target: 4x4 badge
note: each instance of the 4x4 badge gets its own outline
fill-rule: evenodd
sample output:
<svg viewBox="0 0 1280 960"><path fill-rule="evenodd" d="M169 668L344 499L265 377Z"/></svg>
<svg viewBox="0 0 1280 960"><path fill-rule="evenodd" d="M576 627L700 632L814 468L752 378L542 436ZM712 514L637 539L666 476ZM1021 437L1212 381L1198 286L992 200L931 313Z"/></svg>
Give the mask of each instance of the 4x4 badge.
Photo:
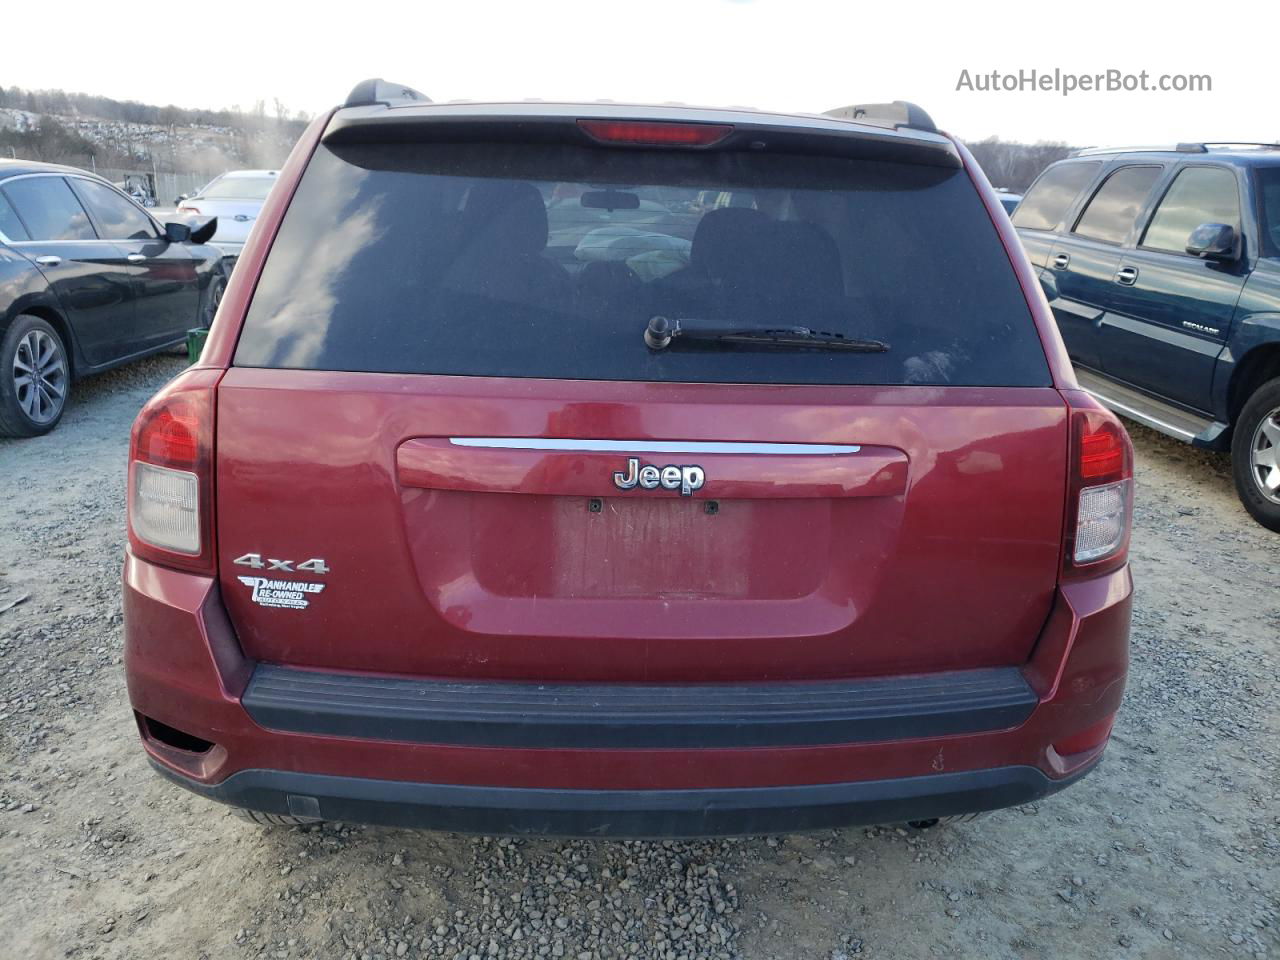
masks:
<svg viewBox="0 0 1280 960"><path fill-rule="evenodd" d="M629 490L637 486L649 490L661 487L671 490L679 489L683 496L691 496L694 491L699 489L705 484L705 472L699 465L667 465L660 468L650 465L641 466L638 458L633 457L628 459L627 473L615 472L613 476L613 482L619 489Z"/></svg>

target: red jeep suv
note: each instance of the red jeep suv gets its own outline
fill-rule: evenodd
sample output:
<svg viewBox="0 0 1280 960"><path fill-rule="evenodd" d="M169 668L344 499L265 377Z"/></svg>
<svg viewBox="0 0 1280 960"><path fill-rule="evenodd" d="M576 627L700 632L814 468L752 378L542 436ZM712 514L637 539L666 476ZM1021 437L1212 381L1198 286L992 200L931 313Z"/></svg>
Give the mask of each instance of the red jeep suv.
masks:
<svg viewBox="0 0 1280 960"><path fill-rule="evenodd" d="M410 89L370 80L310 126L279 176L232 277L201 359L146 404L132 430L124 587L128 686L143 744L156 770L184 787L268 822L328 819L479 832L641 837L732 835L939 818L1030 802L1068 786L1098 764L1123 696L1130 615L1131 444L1117 420L1077 387L1054 323L998 198L964 147L911 104L857 106L818 116L594 103L435 104Z"/></svg>

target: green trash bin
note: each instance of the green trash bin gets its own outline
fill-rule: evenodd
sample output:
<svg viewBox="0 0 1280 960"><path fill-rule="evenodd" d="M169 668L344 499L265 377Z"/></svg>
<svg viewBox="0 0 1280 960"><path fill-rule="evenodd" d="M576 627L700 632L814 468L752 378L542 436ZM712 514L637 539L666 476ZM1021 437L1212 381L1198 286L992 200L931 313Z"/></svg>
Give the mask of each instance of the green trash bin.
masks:
<svg viewBox="0 0 1280 960"><path fill-rule="evenodd" d="M197 362L202 351L209 332L209 328L195 328L188 331L187 338L187 344L189 363L193 364Z"/></svg>

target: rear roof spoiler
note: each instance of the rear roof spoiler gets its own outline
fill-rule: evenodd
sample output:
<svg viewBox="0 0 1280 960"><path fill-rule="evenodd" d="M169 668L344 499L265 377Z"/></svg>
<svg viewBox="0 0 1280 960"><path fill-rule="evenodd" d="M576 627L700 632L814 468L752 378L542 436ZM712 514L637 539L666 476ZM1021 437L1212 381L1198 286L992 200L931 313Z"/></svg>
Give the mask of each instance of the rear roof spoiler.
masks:
<svg viewBox="0 0 1280 960"><path fill-rule="evenodd" d="M742 108L702 108L676 104L656 105L623 104L611 102L569 103L538 101L433 103L418 91L380 80L369 80L355 86L344 107L333 114L320 140L327 145L400 142L504 142L597 146L578 122L583 119L651 122L730 124L733 131L710 150L768 150L772 152L839 156L960 168L963 164L955 144L932 128L924 112L906 103L850 107L827 114L770 114ZM866 112L886 109L897 112L892 118L866 117ZM855 111L859 122L849 123L843 113L850 119ZM906 119L922 124L908 128Z"/></svg>
<svg viewBox="0 0 1280 960"><path fill-rule="evenodd" d="M937 133L938 129L927 112L914 103L898 100L890 103L870 104L859 104L836 108L825 112L825 116L896 129L905 128Z"/></svg>
<svg viewBox="0 0 1280 960"><path fill-rule="evenodd" d="M371 78L357 84L351 91L343 105L344 107L368 106L380 104L391 106L407 102L430 103L431 101L426 95L411 87L386 81L380 78Z"/></svg>

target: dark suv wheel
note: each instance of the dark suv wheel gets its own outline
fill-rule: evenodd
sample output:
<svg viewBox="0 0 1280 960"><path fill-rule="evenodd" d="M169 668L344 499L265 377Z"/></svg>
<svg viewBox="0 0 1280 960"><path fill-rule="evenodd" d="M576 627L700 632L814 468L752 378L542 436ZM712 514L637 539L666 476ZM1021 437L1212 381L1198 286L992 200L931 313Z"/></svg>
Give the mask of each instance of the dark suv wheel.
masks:
<svg viewBox="0 0 1280 960"><path fill-rule="evenodd" d="M1243 408L1234 429L1232 451L1234 480L1243 505L1258 522L1274 531L1280 532L1280 377L1262 385L1250 398Z"/></svg>
<svg viewBox="0 0 1280 960"><path fill-rule="evenodd" d="M70 367L63 340L53 326L41 318L29 315L18 315L0 342L0 435L14 437L34 437L51 431L62 417L71 389Z"/></svg>

